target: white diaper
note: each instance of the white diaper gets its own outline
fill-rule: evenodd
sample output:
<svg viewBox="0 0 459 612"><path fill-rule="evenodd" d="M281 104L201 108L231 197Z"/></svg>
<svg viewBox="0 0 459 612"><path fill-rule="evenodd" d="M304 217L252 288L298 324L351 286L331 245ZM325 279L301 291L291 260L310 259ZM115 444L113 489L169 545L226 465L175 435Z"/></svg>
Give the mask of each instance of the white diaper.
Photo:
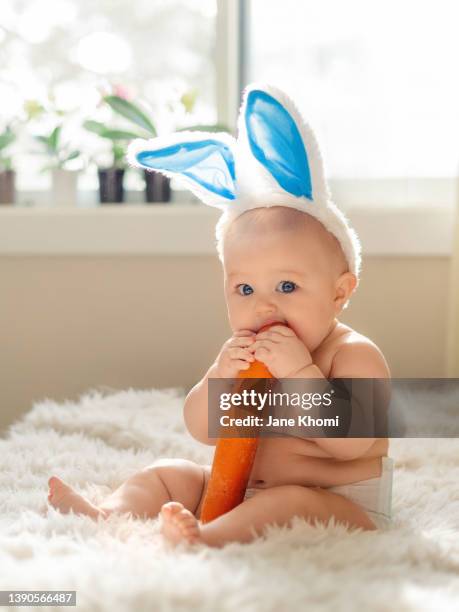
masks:
<svg viewBox="0 0 459 612"><path fill-rule="evenodd" d="M392 486L393 478L394 460L390 457L382 456L382 471L381 476L338 486L322 487L327 490L344 496L360 506L366 511L370 518L378 529L382 530L388 527L392 520ZM248 499L261 489L254 488L247 488L245 495L244 500Z"/></svg>
<svg viewBox="0 0 459 612"><path fill-rule="evenodd" d="M344 496L362 507L367 513L378 529L384 529L388 527L392 520L392 486L393 478L394 460L390 457L382 456L382 471L381 476L344 485L338 486L326 487L327 490Z"/></svg>

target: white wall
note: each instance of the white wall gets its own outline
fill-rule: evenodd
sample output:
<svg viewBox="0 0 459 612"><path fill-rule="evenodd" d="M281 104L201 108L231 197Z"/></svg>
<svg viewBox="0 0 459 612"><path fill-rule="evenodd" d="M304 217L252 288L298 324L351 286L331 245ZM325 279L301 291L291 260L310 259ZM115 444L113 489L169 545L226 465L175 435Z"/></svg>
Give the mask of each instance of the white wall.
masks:
<svg viewBox="0 0 459 612"><path fill-rule="evenodd" d="M0 378L1 400L0 429L31 407L33 402L48 397L60 400L74 398L91 388L105 386L117 389L179 386L188 389L204 374L229 332L223 295L221 268L216 256L29 256L2 256L0 260L2 295L0 306ZM361 284L342 320L373 339L385 353L394 377L446 377L446 357L450 261L448 257L367 257L364 262Z"/></svg>

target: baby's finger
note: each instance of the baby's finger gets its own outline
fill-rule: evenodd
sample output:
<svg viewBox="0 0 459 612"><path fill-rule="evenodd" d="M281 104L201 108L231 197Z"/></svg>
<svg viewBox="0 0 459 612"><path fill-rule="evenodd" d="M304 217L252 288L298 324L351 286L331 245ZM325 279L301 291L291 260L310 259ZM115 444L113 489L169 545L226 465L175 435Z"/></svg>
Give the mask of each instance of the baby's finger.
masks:
<svg viewBox="0 0 459 612"><path fill-rule="evenodd" d="M246 347L252 345L255 340L255 334L254 336L250 336L240 337L234 338L231 340L229 345L232 347Z"/></svg>
<svg viewBox="0 0 459 612"><path fill-rule="evenodd" d="M238 331L234 332L233 337L241 337L254 336L256 335L254 331L247 329L244 329L240 330L236 330Z"/></svg>
<svg viewBox="0 0 459 612"><path fill-rule="evenodd" d="M275 325L268 330L266 331L272 331L280 335L288 337L291 337L296 335L294 331L290 328L284 325Z"/></svg>
<svg viewBox="0 0 459 612"><path fill-rule="evenodd" d="M264 351L271 352L271 347L270 349L269 345L263 344L257 348L255 352L260 351Z"/></svg>
<svg viewBox="0 0 459 612"><path fill-rule="evenodd" d="M260 340L256 340L248 349L249 351L253 353L254 352L260 348L264 348L269 349L270 347L269 345L272 343L276 344L270 339L264 339Z"/></svg>
<svg viewBox="0 0 459 612"><path fill-rule="evenodd" d="M231 347L228 352L229 352L231 359L239 359L252 361L254 360L253 356L247 349L240 347Z"/></svg>
<svg viewBox="0 0 459 612"><path fill-rule="evenodd" d="M236 360L232 361L232 366L239 370L245 370L249 368L251 364L250 363L246 361L234 359Z"/></svg>
<svg viewBox="0 0 459 612"><path fill-rule="evenodd" d="M258 334L257 335L257 340L269 340L275 343L278 343L282 341L282 334L279 334L274 331L268 330L269 331L262 332Z"/></svg>

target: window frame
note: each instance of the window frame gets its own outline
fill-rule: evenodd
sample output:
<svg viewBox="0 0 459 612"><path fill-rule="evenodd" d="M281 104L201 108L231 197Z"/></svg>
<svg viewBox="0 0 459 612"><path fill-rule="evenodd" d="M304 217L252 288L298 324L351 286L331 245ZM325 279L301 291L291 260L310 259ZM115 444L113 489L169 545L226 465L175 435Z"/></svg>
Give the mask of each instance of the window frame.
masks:
<svg viewBox="0 0 459 612"><path fill-rule="evenodd" d="M216 84L217 114L219 123L227 126L236 134L238 112L240 107L241 95L246 83L244 68L244 57L246 53L246 31L248 4L245 0L217 0L216 65Z"/></svg>

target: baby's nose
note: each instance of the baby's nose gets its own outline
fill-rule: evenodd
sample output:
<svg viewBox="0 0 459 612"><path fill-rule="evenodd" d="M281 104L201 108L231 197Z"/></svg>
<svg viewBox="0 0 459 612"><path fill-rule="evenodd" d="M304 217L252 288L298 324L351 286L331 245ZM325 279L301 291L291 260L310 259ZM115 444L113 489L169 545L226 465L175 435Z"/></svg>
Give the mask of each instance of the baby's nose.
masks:
<svg viewBox="0 0 459 612"><path fill-rule="evenodd" d="M264 315L268 314L271 315L275 313L276 313L277 309L275 304L268 300L259 299L257 302L256 307L256 314L260 315Z"/></svg>

